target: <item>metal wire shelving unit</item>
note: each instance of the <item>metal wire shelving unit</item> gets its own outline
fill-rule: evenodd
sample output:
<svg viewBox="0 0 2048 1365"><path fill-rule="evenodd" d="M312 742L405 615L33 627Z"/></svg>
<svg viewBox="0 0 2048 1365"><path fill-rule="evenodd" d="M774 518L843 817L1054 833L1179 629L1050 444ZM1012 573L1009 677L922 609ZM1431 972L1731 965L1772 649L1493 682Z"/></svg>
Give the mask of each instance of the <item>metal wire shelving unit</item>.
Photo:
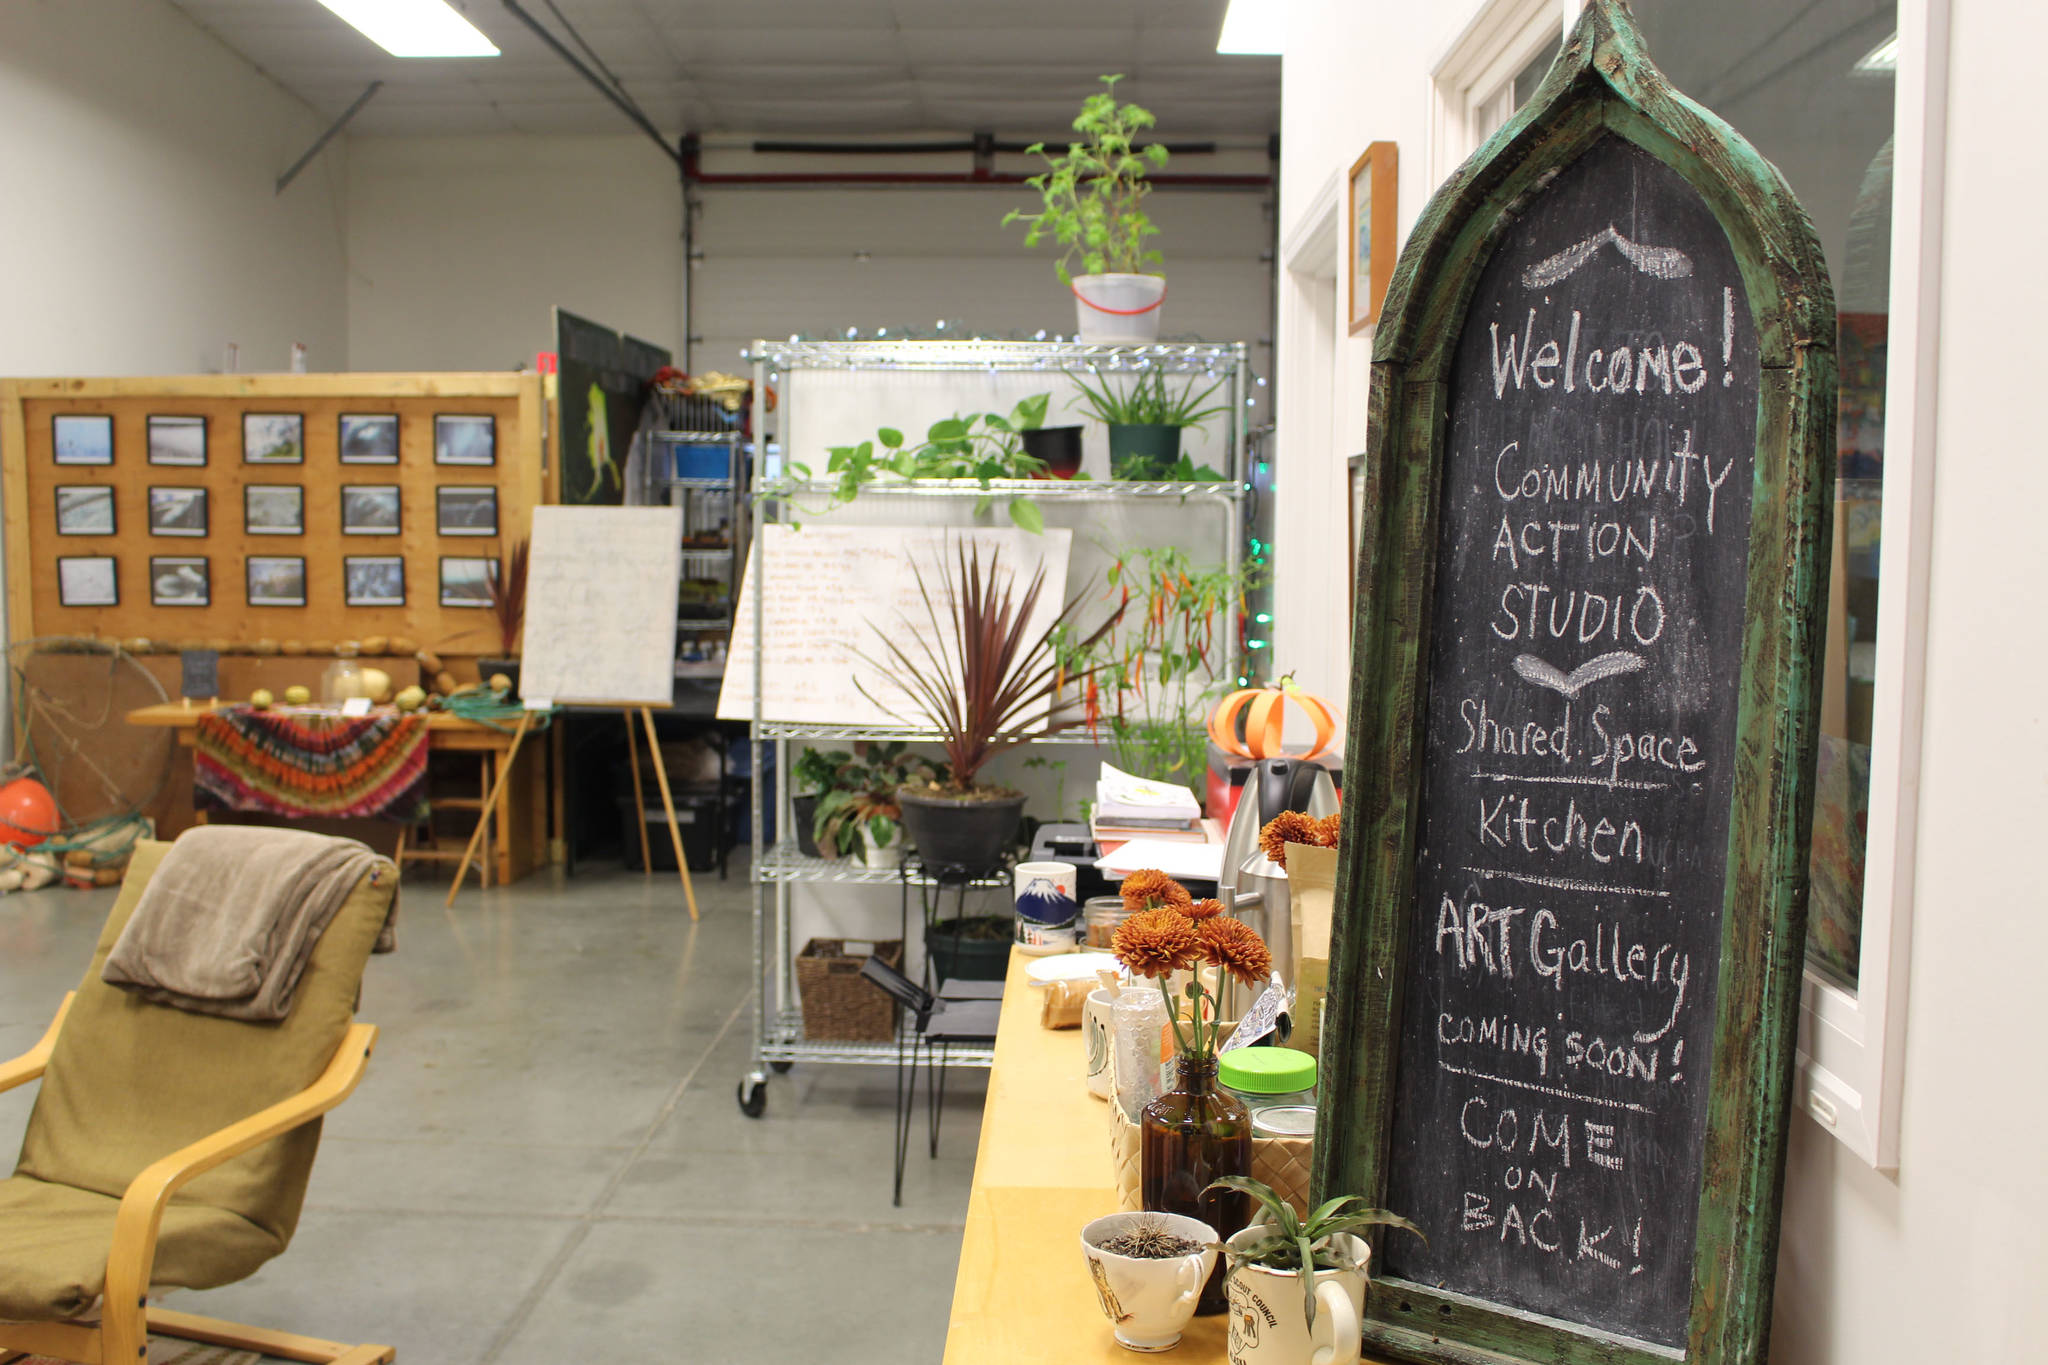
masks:
<svg viewBox="0 0 2048 1365"><path fill-rule="evenodd" d="M1245 485L1240 467L1249 379L1244 343L1162 343L1116 346L1061 342L792 341L755 343L748 354L753 366L753 431L767 432L769 386L794 371L852 371L877 375L949 372L1204 375L1224 382L1223 478L1197 481L877 480L860 497L887 499L910 520L926 520L918 507L1023 494L1049 507L1103 504L1170 506L1174 503L1216 513L1226 564L1233 573L1242 565ZM737 1088L740 1107L752 1117L764 1111L769 1067L781 1072L798 1063L897 1065L904 1042L847 1043L806 1040L795 985L791 898L794 887L898 888L905 936L910 930L909 900L912 888L951 889L912 864L901 870L872 870L848 861L807 857L789 837L792 811L789 775L792 741L932 740L932 732L900 728L787 723L762 714L764 648L754 650L752 742L752 889L754 928L754 1061ZM753 479L759 525L783 520L806 495L827 496L834 485L827 481L775 485L784 499L758 502L772 472L756 466ZM752 612L757 642L764 632L763 566L757 559L739 610ZM1040 737L1033 744L1093 746L1097 740L1086 732L1068 731ZM788 439L793 385L781 384L782 447L797 459ZM954 1065L988 1066L993 1050L953 1050L948 1055ZM770 846L765 840L768 792L773 791L780 841ZM998 888L1009 884L1007 871L970 882L969 887Z"/></svg>

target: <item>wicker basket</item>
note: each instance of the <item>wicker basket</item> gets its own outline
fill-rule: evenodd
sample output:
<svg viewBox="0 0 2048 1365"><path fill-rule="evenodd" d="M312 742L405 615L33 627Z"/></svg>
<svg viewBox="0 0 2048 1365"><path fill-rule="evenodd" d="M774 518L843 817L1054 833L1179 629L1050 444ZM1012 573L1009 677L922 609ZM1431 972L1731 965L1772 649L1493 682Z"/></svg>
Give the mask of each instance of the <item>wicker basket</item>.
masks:
<svg viewBox="0 0 2048 1365"><path fill-rule="evenodd" d="M865 956L847 955L845 940L816 938L809 940L794 961L806 1040L833 1042L893 1042L896 1036L896 1002L879 986L859 974ZM903 956L902 940L876 941L873 951L890 966L900 968Z"/></svg>

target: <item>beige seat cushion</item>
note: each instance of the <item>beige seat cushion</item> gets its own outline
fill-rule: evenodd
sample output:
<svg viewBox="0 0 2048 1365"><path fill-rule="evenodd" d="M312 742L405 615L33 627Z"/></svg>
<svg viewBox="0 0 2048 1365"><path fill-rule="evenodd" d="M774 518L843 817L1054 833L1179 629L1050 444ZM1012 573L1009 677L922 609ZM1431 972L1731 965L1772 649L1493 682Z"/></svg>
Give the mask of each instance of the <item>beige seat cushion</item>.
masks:
<svg viewBox="0 0 2048 1365"><path fill-rule="evenodd" d="M64 1291L16 1235L14 1206L0 1204L0 1319L26 1304L42 1304L48 1317L65 1294L100 1282L114 1206L137 1174L155 1161L301 1091L322 1073L352 1020L361 974L395 891L395 870L386 863L357 887L321 937L303 976L290 1017L277 1023L253 1023L193 1014L142 1000L99 979L104 962L168 844L139 842L127 875L57 1041L23 1143L15 1188L33 1191L43 1234L61 1240L97 1231L99 1268ZM157 1281L192 1286L225 1282L213 1276L232 1263L236 1279L288 1244L299 1216L321 1126L316 1120L194 1179L175 1196L164 1224L195 1236L202 1230L224 1238L218 1262L192 1252L195 1278L169 1278L160 1252ZM99 1203L66 1203L59 1218L47 1186L69 1186L68 1198L105 1200L105 1227L81 1212Z"/></svg>
<svg viewBox="0 0 2048 1365"><path fill-rule="evenodd" d="M0 1182L0 1237L4 1237L5 1268L0 1270L0 1321L39 1321L75 1317L88 1311L104 1291L107 1254L120 1201L97 1194L17 1176ZM165 1211L152 1280L160 1287L208 1288L243 1279L283 1249L282 1242L235 1214L204 1205L175 1202Z"/></svg>

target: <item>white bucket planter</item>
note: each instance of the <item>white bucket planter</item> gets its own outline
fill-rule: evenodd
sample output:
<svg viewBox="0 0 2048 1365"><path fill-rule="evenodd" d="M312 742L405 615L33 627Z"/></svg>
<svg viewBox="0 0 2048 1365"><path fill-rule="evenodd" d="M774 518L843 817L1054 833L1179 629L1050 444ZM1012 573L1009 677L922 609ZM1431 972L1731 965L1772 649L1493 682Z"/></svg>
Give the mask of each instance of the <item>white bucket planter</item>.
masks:
<svg viewBox="0 0 2048 1365"><path fill-rule="evenodd" d="M904 855L904 841L900 824L889 843L882 845L876 844L870 825L862 824L861 831L864 864L868 869L881 870L893 870L901 866Z"/></svg>
<svg viewBox="0 0 2048 1365"><path fill-rule="evenodd" d="M1166 278L1156 275L1116 273L1074 276L1071 286L1076 300L1079 340L1090 344L1141 343L1157 340L1160 311L1166 289Z"/></svg>

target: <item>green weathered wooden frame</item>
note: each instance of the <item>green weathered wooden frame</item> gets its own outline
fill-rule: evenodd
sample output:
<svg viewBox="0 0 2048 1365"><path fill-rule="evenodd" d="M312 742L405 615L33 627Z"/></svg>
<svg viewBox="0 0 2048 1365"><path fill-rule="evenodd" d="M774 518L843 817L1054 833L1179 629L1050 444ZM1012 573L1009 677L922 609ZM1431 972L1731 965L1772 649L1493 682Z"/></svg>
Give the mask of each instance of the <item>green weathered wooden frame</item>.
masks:
<svg viewBox="0 0 2048 1365"><path fill-rule="evenodd" d="M1761 1361L1767 1345L1804 946L1808 848L1834 472L1834 304L1823 257L1809 220L1779 173L1727 124L1672 89L1650 61L1624 0L1591 0L1535 96L1433 195L1402 251L1375 341L1370 390L1365 512L1359 531L1344 811L1315 1170L1316 1198L1340 1191L1384 1203L1412 910L1437 539L1451 364L1478 276L1524 201L1603 136L1621 136L1673 169L1700 193L1727 233L1746 287L1761 363L1734 783L1708 1116L1686 1359L1704 1365ZM1380 1281L1369 1300L1365 1333L1368 1351L1458 1365L1537 1360L1568 1365L1644 1365L1679 1358L1675 1351L1406 1282Z"/></svg>

